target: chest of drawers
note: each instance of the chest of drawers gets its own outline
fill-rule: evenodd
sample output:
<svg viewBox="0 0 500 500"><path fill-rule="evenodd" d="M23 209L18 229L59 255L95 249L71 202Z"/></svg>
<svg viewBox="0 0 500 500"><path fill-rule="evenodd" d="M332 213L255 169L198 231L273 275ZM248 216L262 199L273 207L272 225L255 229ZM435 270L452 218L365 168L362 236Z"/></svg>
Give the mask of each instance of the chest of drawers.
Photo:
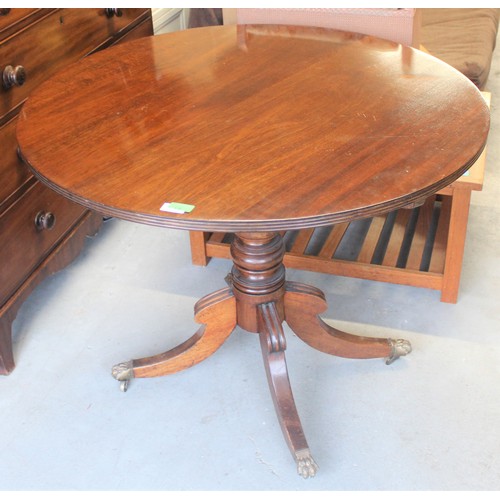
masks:
<svg viewBox="0 0 500 500"><path fill-rule="evenodd" d="M132 8L41 9L31 8L1 8L0 13L0 142L1 146L0 167L0 374L9 374L15 367L12 349L12 323L23 301L42 279L65 266L79 254L87 236L97 233L102 220L101 216L69 201L40 184L18 158L15 131L17 117L26 98L43 81L67 65L87 55L115 44L153 34L153 27L150 9Z"/></svg>

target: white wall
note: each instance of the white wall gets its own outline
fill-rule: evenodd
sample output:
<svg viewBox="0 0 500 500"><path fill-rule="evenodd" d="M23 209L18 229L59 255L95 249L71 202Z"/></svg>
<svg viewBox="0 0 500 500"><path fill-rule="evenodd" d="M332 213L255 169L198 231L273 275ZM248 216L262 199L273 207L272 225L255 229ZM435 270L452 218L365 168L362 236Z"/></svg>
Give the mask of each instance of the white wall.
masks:
<svg viewBox="0 0 500 500"><path fill-rule="evenodd" d="M152 11L154 34L158 34L171 32L186 29L188 25L189 13L190 8L153 8Z"/></svg>

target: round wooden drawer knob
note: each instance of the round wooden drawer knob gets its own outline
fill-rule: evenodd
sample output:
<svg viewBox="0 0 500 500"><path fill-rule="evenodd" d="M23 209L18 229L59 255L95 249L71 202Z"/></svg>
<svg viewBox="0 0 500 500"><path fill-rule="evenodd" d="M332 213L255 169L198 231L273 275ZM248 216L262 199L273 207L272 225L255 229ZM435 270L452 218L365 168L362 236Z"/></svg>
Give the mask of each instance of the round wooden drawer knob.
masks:
<svg viewBox="0 0 500 500"><path fill-rule="evenodd" d="M50 212L42 212L44 211L38 213L35 217L35 226L40 230L51 230L55 226L56 218L54 214Z"/></svg>
<svg viewBox="0 0 500 500"><path fill-rule="evenodd" d="M23 66L15 66L7 65L3 71L3 88L7 89L15 85L20 86L24 84L26 79L26 72Z"/></svg>

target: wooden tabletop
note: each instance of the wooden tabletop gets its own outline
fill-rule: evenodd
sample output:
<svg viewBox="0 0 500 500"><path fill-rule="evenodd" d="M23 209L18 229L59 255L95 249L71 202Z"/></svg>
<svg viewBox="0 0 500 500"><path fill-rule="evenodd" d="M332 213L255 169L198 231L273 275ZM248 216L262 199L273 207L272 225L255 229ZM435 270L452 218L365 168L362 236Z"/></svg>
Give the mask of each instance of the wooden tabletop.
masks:
<svg viewBox="0 0 500 500"><path fill-rule="evenodd" d="M220 26L188 30L140 39L99 52L67 68L32 92L21 113L17 131L21 154L36 176L61 194L99 212L137 222L181 229L219 231L265 231L319 226L370 216L409 204L446 186L469 168L484 147L489 129L489 111L477 89L461 74L431 56L408 47L370 37L317 28L258 26ZM159 210L167 201L195 206L190 213L176 214Z"/></svg>

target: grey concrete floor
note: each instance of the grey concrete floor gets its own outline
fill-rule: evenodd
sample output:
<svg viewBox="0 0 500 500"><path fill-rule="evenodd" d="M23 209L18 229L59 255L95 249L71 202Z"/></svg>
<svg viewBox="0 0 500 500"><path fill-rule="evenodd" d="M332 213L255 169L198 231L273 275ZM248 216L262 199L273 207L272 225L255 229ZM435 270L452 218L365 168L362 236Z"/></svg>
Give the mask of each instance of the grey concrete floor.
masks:
<svg viewBox="0 0 500 500"><path fill-rule="evenodd" d="M109 372L115 363L153 354L174 346L194 334L193 305L204 295L222 287L231 263L215 259L205 268L191 266L188 234L111 219L70 266L42 283L21 308L12 330L17 368L9 377L0 377L0 432L4 456L0 470L0 490L126 490L215 491L242 490L297 491L421 491L425 490L492 491L500 490L500 346L499 289L500 155L500 52L496 52L488 85L492 93L492 120L484 191L473 194L459 300L456 305L441 303L437 291L289 270L287 278L315 285L324 291L330 307L323 316L326 321L354 333L410 339L414 347L411 355L387 366L380 360L351 360L332 357L313 350L288 330L287 358L292 386L308 441L320 469L315 479L300 479L280 431L268 390L257 337L237 329L218 352L193 368L166 377L134 380L125 394Z"/></svg>

